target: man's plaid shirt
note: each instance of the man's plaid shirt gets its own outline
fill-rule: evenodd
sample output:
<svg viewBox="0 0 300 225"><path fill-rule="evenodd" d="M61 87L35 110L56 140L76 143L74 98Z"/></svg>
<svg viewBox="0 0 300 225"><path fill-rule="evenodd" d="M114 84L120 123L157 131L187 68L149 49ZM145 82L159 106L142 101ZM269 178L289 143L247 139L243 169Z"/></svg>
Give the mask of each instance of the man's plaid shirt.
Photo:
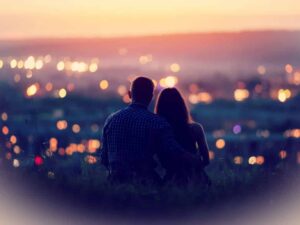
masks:
<svg viewBox="0 0 300 225"><path fill-rule="evenodd" d="M171 126L169 125L167 121L155 114L147 110L147 107L141 104L133 103L127 107L109 116L106 121L103 129L103 133L101 155L101 161L108 169L113 164L132 165L130 164L148 162L153 161L153 156L159 151L165 151L171 158L174 154L176 155L182 153L183 150L174 138Z"/></svg>

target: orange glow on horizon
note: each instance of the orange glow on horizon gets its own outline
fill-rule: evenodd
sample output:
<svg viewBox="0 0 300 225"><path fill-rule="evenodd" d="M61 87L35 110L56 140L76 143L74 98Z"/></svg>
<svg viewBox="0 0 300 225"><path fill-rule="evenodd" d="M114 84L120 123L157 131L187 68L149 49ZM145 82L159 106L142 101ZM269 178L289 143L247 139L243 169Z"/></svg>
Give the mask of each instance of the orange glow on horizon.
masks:
<svg viewBox="0 0 300 225"><path fill-rule="evenodd" d="M3 0L1 3L0 14L0 30L2 38L47 37L79 37L86 36L90 37L101 36L124 36L156 34L198 32L229 31L273 29L300 29L300 19L298 15L300 10L300 2L296 0L277 1L273 2L270 8L270 0L252 1L248 0L244 1L232 0L224 1L220 0L202 1L192 0L188 2L182 0L166 1L153 0L149 1L143 0L139 1L127 0L122 0L100 1L94 0L86 1L78 0L54 1L46 0L37 2L33 0L22 2L15 0Z"/></svg>

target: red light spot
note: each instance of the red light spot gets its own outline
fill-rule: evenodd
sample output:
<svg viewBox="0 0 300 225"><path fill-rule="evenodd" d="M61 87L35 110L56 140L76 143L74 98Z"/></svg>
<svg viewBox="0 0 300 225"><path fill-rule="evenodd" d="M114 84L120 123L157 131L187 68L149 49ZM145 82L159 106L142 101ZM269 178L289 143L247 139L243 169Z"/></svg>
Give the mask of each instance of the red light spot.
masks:
<svg viewBox="0 0 300 225"><path fill-rule="evenodd" d="M34 160L35 165L37 166L41 166L42 165L44 161L42 157L40 156L36 156Z"/></svg>

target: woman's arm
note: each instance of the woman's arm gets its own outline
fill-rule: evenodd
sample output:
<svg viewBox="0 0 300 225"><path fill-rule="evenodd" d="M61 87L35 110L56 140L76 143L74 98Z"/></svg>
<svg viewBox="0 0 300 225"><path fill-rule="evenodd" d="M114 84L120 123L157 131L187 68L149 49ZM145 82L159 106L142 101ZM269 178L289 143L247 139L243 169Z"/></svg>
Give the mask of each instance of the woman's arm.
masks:
<svg viewBox="0 0 300 225"><path fill-rule="evenodd" d="M192 131L194 135L195 139L197 143L201 158L202 158L203 165L204 167L208 165L209 163L209 151L204 130L201 124L197 123L192 123L194 124L191 124Z"/></svg>

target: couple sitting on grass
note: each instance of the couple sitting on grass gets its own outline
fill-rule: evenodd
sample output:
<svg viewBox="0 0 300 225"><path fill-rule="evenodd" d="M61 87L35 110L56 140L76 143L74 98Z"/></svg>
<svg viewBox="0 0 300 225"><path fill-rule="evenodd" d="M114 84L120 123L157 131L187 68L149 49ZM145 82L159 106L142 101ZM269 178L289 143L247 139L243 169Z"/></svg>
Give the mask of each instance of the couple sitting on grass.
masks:
<svg viewBox="0 0 300 225"><path fill-rule="evenodd" d="M151 79L144 77L137 77L132 84L129 93L132 103L127 107L109 116L105 123L103 131L103 143L101 151L101 162L109 171L108 179L112 184L127 183L137 183L159 185L167 183L173 183L177 185L185 185L192 181L193 182L209 184L209 179L203 170L209 163L208 148L204 132L201 125L191 121L189 113L182 96L176 88L169 88L165 89L161 92L156 104L155 114L151 112L147 109L153 97L154 85ZM164 173L158 173L157 166L163 167Z"/></svg>

